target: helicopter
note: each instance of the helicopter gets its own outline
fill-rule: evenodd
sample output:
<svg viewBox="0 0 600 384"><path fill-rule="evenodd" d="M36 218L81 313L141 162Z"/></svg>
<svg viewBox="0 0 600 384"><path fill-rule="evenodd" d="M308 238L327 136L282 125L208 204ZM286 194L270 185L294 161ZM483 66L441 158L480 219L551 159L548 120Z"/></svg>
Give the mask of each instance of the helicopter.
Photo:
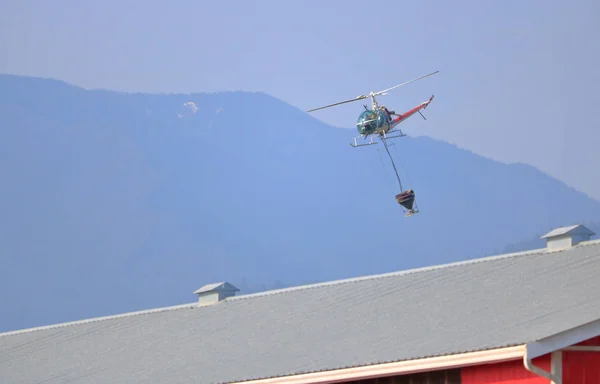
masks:
<svg viewBox="0 0 600 384"><path fill-rule="evenodd" d="M386 95L391 90L438 73L440 71L436 71L426 75L416 78L381 91L375 92L371 91L368 95L360 95L355 98L342 101L308 110L306 112L311 112L343 104L365 99L371 97L371 110L364 104L364 110L359 116L356 125L360 136L354 137L354 142L350 144L353 148L377 144L373 139L375 135L379 136L384 145L392 164L400 186L400 193L395 196L397 201L405 210L405 217L409 217L419 212L415 202L415 194L412 189L404 190L394 162L387 145L387 139L392 139L406 136L400 129L393 131L397 126L416 113L418 113L426 120L421 111L427 108L434 98L434 94L426 101L422 102L418 105L406 112L398 115L393 111L389 111L385 105L379 105L375 96ZM369 142L364 144L358 144L357 139L361 137L365 140L369 138Z"/></svg>
<svg viewBox="0 0 600 384"><path fill-rule="evenodd" d="M396 126L403 122L408 118L418 112L425 119L420 110L427 108L433 99L434 95L414 108L402 114L398 115L388 110L384 105L380 106L376 100L376 96L385 95L391 90L438 73L440 71L436 71L424 76L402 83L381 91L375 92L371 91L369 95L361 95L354 98L308 110L307 112L311 112L351 102L362 100L370 97L372 102L371 110L364 104L364 111L360 114L356 125L360 136L354 137L354 143L349 143L353 147L358 147L377 144L373 139L374 134L387 139L391 139L406 136L401 130L393 131ZM369 137L369 142L365 144L358 144L357 139L362 137L365 141ZM398 134L389 136L388 133L397 133Z"/></svg>

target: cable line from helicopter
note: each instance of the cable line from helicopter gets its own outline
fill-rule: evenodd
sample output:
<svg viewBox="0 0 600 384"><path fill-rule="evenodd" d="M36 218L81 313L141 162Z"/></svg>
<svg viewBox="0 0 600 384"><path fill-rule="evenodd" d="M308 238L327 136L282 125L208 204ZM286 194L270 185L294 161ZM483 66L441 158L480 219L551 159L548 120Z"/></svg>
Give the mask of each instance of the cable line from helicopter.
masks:
<svg viewBox="0 0 600 384"><path fill-rule="evenodd" d="M383 142L385 149L390 159L392 165L399 184L401 194L403 191L404 193L402 183L397 170L396 166L388 148L387 142L385 138L381 137L381 141Z"/></svg>
<svg viewBox="0 0 600 384"><path fill-rule="evenodd" d="M396 158L400 165L401 171L404 172L404 173L409 184L413 184L409 174L405 167L398 149L396 148L398 147L393 147L390 152L394 152L393 155ZM389 146L392 147L392 145Z"/></svg>

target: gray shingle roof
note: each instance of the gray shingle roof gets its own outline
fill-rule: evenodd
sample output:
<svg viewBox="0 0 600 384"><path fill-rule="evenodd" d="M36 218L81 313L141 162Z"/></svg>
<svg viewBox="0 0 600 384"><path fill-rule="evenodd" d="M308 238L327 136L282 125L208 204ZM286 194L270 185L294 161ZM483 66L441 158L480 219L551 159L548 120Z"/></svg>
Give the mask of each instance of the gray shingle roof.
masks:
<svg viewBox="0 0 600 384"><path fill-rule="evenodd" d="M51 382L120 383L138 382L169 383L212 383L237 381L326 370L517 345L543 338L600 318L600 242L580 243L572 249L547 253L543 250L476 260L442 266L235 297L214 305L199 307L194 304L101 320L0 335L0 378L11 383Z"/></svg>

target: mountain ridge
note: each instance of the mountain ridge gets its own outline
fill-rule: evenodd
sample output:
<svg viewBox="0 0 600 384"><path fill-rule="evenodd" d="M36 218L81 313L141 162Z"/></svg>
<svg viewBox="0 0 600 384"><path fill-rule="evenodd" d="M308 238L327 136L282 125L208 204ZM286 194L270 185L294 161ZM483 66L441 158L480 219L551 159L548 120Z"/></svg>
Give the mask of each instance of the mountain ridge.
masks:
<svg viewBox="0 0 600 384"><path fill-rule="evenodd" d="M590 221L600 218L600 203L529 165L497 162L443 141L422 136L397 139L391 149L406 187L415 189L421 214L405 219L394 198L398 188L385 153L375 148L350 148L352 130L330 126L267 93L234 92L159 95L94 90L32 79L0 75L0 126L10 128L0 130L0 175L6 187L0 190L0 228L6 239L0 243L0 259L9 267L0 272L0 289L14 293L2 299L0 331L190 301L191 292L207 283L225 280L247 291L273 286L292 285L372 274L479 257L537 234L540 229ZM34 301L41 285L45 296L61 299Z"/></svg>

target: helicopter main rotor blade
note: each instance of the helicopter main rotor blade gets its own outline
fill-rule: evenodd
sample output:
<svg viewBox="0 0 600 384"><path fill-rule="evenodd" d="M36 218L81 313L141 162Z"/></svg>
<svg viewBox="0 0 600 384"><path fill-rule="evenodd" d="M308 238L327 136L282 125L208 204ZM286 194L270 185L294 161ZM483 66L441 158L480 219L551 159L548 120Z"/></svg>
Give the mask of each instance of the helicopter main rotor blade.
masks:
<svg viewBox="0 0 600 384"><path fill-rule="evenodd" d="M343 104L360 100L362 100L369 97L369 96L362 95L357 97L353 99L350 99L335 103L320 107L309 110L306 112L310 112L335 106L342 104Z"/></svg>
<svg viewBox="0 0 600 384"><path fill-rule="evenodd" d="M386 93L391 90L410 83L427 77L437 73L440 71L435 71L435 72L428 74L424 76L418 77L420 78L413 79L403 83L384 90L374 93L374 95L381 95Z"/></svg>
<svg viewBox="0 0 600 384"><path fill-rule="evenodd" d="M410 83L427 77L437 73L440 71L436 71L421 77L414 79L408 81L403 83L381 91L374 93L369 94L371 95L360 95L355 98L342 101L312 109L306 111L311 112L331 107L343 104L361 100L368 98L373 96L384 95L391 90Z"/></svg>

